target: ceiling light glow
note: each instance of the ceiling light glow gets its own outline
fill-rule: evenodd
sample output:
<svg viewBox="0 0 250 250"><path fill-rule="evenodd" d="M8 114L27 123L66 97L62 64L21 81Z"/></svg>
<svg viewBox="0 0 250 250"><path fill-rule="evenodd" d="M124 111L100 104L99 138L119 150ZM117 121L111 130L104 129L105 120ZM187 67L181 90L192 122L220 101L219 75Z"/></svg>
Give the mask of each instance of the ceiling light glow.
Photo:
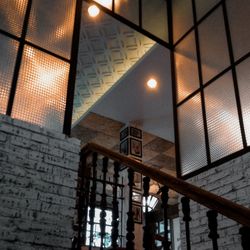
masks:
<svg viewBox="0 0 250 250"><path fill-rule="evenodd" d="M88 8L88 12L91 17L96 17L98 14L99 16L100 10L96 5L92 5Z"/></svg>
<svg viewBox="0 0 250 250"><path fill-rule="evenodd" d="M151 78L152 79L148 80L147 85L149 88L154 89L157 87L157 81L155 79Z"/></svg>

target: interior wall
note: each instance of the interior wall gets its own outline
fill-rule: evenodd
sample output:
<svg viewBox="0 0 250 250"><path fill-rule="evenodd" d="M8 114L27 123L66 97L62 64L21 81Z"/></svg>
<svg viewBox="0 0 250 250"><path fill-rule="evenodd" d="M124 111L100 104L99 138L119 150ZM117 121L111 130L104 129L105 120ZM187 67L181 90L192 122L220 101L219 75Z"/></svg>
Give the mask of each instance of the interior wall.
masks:
<svg viewBox="0 0 250 250"><path fill-rule="evenodd" d="M244 206L250 208L250 170L249 166L250 162L250 155L249 153L223 164L218 167L207 171L189 179L188 181L193 184L206 190ZM206 214L208 210L207 208L191 201L190 204L190 213L192 219L190 223L191 245L193 250L199 250L212 249L212 241L208 237L209 232L207 218ZM239 232L240 225L234 221L219 214L217 218L218 220L218 235L219 233L218 245L219 249L225 250L238 249L242 249L241 244L241 240ZM186 249L186 242L184 233L181 236L182 249ZM181 232L186 232L185 231L185 226L183 221L181 221ZM184 218L182 212L180 212L180 218Z"/></svg>
<svg viewBox="0 0 250 250"><path fill-rule="evenodd" d="M71 239L74 234L72 227L75 214L76 195L76 191L79 162L80 143L77 139L69 138L62 134L51 131L22 121L16 120L4 115L0 115L0 244L2 250L12 249L27 250L43 250L50 249L59 250L71 248Z"/></svg>

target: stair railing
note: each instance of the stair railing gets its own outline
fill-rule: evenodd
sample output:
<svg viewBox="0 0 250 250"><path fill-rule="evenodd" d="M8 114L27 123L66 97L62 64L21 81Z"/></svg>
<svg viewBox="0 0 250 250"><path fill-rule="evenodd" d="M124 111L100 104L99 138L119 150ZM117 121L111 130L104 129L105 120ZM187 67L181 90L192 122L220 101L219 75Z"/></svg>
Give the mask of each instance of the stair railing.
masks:
<svg viewBox="0 0 250 250"><path fill-rule="evenodd" d="M98 249L106 248L104 244L106 213L105 212L107 202L106 200L107 196L105 192L106 183L107 161L114 161L114 176L112 184L113 190L113 217L112 225L113 227L111 235L112 239L110 249L118 250L121 249L134 250L134 213L132 210L132 195L134 172L138 172L147 177L147 184L151 178L162 185L161 191L162 195L162 205L164 213L164 221L165 229L164 233L163 250L171 249L171 243L167 240L168 232L168 212L167 205L169 188L184 196L181 200L186 232L186 245L187 249L191 249L189 223L191 219L189 202L192 200L210 209L207 213L209 233L208 237L212 240L213 250L218 249L217 214L219 213L241 224L240 233L242 241L242 250L249 250L250 242L250 209L242 206L231 201L195 186L181 179L174 177L156 169L148 166L138 161L115 152L93 143L89 143L81 149L81 162L79 170L79 177L77 197L78 197L78 213L77 230L78 230L76 247L71 249L93 249L92 241L94 237L90 235L89 245L84 248L86 237L86 218L89 217L90 224L88 225L93 232L94 209L95 207L96 177L97 155L103 156L103 181L102 179L103 191L101 201L100 225L101 229L101 244ZM117 185L120 185L118 180L119 176L119 170L124 169L124 167L128 167L128 185L129 189L128 198L129 202L128 211L127 232L126 236L127 242L123 245L124 249L118 243L118 227L119 221L118 204L115 200L117 197ZM147 225L144 225L144 243L143 245L145 250L151 250L155 249L153 245L149 241ZM145 184L144 194L147 199L148 193L148 185ZM87 158L92 155L92 164L88 163ZM89 178L92 178L92 187L88 187ZM92 167L92 177L87 175ZM89 196L89 190L93 190L90 193L90 205L88 204ZM87 213L88 206L90 206L89 216Z"/></svg>

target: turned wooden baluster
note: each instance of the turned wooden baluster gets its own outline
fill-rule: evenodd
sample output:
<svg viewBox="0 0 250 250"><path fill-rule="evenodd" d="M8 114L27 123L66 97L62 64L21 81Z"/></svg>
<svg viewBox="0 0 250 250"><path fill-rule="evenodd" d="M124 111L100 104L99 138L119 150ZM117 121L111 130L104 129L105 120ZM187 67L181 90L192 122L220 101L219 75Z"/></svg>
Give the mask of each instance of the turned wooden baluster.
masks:
<svg viewBox="0 0 250 250"><path fill-rule="evenodd" d="M102 169L103 177L103 187L101 200L100 209L101 207L100 220L100 229L101 243L100 250L103 250L104 246L104 239L106 232L105 234L106 218L107 201L106 186L106 179L108 167L108 159L109 158L105 157L103 159L103 165Z"/></svg>
<svg viewBox="0 0 250 250"><path fill-rule="evenodd" d="M90 222L89 220L90 228L90 233L89 250L91 250L92 249L93 239L94 221L95 213L96 193L96 179L97 171L96 173L97 161L97 153L93 153L92 164L92 183L90 197L90 198L89 208L90 206L89 215Z"/></svg>
<svg viewBox="0 0 250 250"><path fill-rule="evenodd" d="M80 165L78 172L78 177L77 192L78 202L77 200L78 217L78 221L77 230L78 230L77 234L77 238L74 238L72 241L72 249L80 249L84 237L82 234L83 230L85 229L83 221L84 217L84 200L86 192L85 194L84 190L84 171L86 167L86 156L81 156ZM77 244L77 248L76 246Z"/></svg>
<svg viewBox="0 0 250 250"><path fill-rule="evenodd" d="M164 250L170 250L170 248L171 242L169 242L168 237L168 207L168 203L169 195L168 197L169 188L167 186L163 186L161 189L161 194L162 206L164 213L164 240L163 244Z"/></svg>
<svg viewBox="0 0 250 250"><path fill-rule="evenodd" d="M143 195L145 198L145 226L143 227L144 231L143 240L143 246L145 250L151 250L152 248L152 244L153 238L152 238L153 236L150 231L148 217L148 207L147 202L149 194L149 190L150 184L149 186L150 180L150 178L148 177L144 177L143 180L143 191L144 191Z"/></svg>
<svg viewBox="0 0 250 250"><path fill-rule="evenodd" d="M118 246L117 241L119 234L118 225L119 227L119 212L117 196L117 189L119 177L120 163L116 162L114 162L114 171L113 180L114 184L113 189L113 199L112 203L113 205L112 224L112 249L115 250L116 250Z"/></svg>
<svg viewBox="0 0 250 250"><path fill-rule="evenodd" d="M190 212L190 201L188 197L183 197L182 199L181 197L182 208L183 216L184 214L183 220L185 223L186 239L187 250L189 250L191 249L190 238L190 229L189 222L191 221Z"/></svg>
<svg viewBox="0 0 250 250"><path fill-rule="evenodd" d="M217 211L213 210L211 210L207 212L208 222L208 226L210 231L208 236L211 240L212 238L213 248L214 250L218 250L218 244L217 240L219 237L218 233L217 232L217 218L218 214Z"/></svg>
<svg viewBox="0 0 250 250"><path fill-rule="evenodd" d="M78 204L78 226L77 231L78 229L78 233L77 240L78 238L77 245L77 249L80 249L81 246L85 244L86 238L86 236L85 231L86 233L87 219L88 206L89 198L90 174L90 170L87 166L86 162L87 160L85 155L82 155L81 157L79 170L78 172L79 180L78 178L77 196L79 197Z"/></svg>
<svg viewBox="0 0 250 250"><path fill-rule="evenodd" d="M250 227L243 226L245 227L241 227L239 231L240 235L241 235L242 245L243 250L249 250L250 246Z"/></svg>
<svg viewBox="0 0 250 250"><path fill-rule="evenodd" d="M127 224L127 233L126 237L127 241L126 246L126 250L134 250L134 237L135 239L134 232L134 214L132 208L132 197L134 181L134 172L133 170L129 168L128 171L128 177L129 183L128 181L129 191L129 209L127 215L128 215Z"/></svg>

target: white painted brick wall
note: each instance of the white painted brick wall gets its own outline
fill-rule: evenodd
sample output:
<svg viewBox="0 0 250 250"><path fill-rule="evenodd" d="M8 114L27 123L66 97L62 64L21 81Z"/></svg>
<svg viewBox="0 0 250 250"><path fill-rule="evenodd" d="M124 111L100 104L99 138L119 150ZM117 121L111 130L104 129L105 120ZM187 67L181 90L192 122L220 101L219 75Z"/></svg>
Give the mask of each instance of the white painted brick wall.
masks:
<svg viewBox="0 0 250 250"><path fill-rule="evenodd" d="M198 175L188 180L191 183L213 193L250 208L250 153L244 155ZM192 220L190 224L192 250L205 250L212 249L212 243L208 236L209 231L208 230L206 213L208 209L196 203L192 202L190 203L191 209L191 214ZM219 249L224 250L238 250L242 249L240 236L238 232L239 232L240 225L231 220L226 218L222 215L218 215L218 232L220 236L218 240ZM184 224L181 222L182 238L182 249L186 249L185 244L185 233ZM180 212L181 219L183 216L182 212Z"/></svg>
<svg viewBox="0 0 250 250"><path fill-rule="evenodd" d="M75 204L77 172L79 163L80 142L76 139L66 137L65 135L46 130L37 126L22 121L14 120L4 115L0 115L0 249L3 250L27 250L70 249L71 245L71 238L73 234L72 228L73 218L75 214Z"/></svg>

